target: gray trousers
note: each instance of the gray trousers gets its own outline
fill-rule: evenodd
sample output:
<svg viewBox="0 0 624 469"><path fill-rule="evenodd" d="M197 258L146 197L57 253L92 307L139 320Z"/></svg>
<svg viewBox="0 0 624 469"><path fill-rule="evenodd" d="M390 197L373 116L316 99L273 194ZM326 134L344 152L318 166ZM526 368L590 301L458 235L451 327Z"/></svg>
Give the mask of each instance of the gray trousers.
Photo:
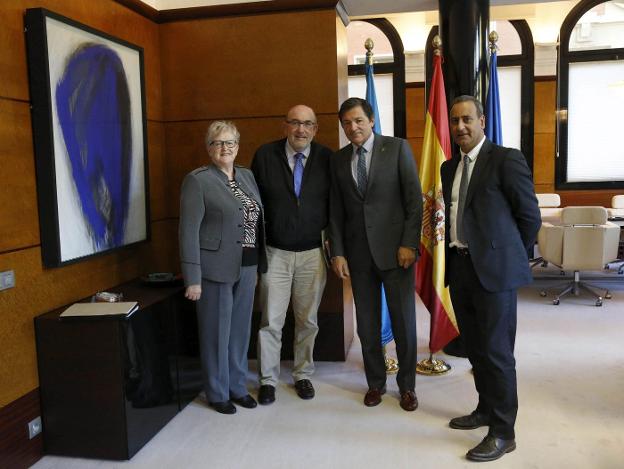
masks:
<svg viewBox="0 0 624 469"><path fill-rule="evenodd" d="M280 372L280 360L282 331L291 297L295 321L294 356L293 378L295 382L302 379L308 379L314 371L313 353L315 340L318 332L317 315L326 281L326 269L321 248L298 252L287 251L267 246L268 271L260 277L260 301L262 316L258 339L258 364L260 384L276 386Z"/></svg>
<svg viewBox="0 0 624 469"><path fill-rule="evenodd" d="M242 266L239 281L231 283L220 283L202 279L202 292L197 304L197 308L200 350L204 387L208 402L222 402L230 399L243 397L248 393L246 385L248 368L247 355L249 342L254 293L257 275L257 266Z"/></svg>
<svg viewBox="0 0 624 469"><path fill-rule="evenodd" d="M415 391L415 377L417 344L414 281L414 264L407 269L399 268L382 271L375 266L368 250L364 250L360 253L361 259L368 255L369 264L368 268L359 267L350 269L351 281L356 309L357 331L361 342L365 373L369 388L382 388L386 382L386 372L381 339L381 286L384 286L389 313L395 342L399 368L396 378L400 392Z"/></svg>

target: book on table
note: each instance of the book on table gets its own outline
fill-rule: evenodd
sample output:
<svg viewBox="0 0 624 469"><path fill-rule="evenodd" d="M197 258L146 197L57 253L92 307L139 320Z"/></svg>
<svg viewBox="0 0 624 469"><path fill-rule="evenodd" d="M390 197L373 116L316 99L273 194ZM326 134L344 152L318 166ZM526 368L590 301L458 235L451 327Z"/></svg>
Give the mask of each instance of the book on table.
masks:
<svg viewBox="0 0 624 469"><path fill-rule="evenodd" d="M82 303L76 303L67 308L60 316L62 318L82 318L113 317L128 317L138 309L138 303L136 302L104 302Z"/></svg>

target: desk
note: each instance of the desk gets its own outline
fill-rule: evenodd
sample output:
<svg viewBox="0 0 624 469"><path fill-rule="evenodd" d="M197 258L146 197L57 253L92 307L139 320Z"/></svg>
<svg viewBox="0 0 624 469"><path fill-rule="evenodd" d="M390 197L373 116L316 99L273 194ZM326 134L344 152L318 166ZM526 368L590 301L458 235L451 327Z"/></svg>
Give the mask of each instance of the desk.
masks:
<svg viewBox="0 0 624 469"><path fill-rule="evenodd" d="M87 318L59 319L63 307L35 318L35 324L44 438L44 452L48 454L119 460L129 459L201 391L201 378L195 313L193 305L183 299L183 286L152 287L134 281L109 289L123 294L125 301L138 301L140 309L128 318Z"/></svg>

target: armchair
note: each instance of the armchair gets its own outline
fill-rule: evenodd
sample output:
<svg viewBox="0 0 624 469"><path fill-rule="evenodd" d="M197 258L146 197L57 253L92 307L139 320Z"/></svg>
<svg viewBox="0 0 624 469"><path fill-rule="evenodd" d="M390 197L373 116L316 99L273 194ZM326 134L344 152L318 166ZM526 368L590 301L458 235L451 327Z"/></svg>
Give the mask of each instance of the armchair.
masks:
<svg viewBox="0 0 624 469"><path fill-rule="evenodd" d="M624 218L624 195L616 195L612 197L611 204L611 208L607 209L609 218Z"/></svg>
<svg viewBox="0 0 624 469"><path fill-rule="evenodd" d="M611 208L607 209L610 220L621 227L620 238L617 261L613 263L613 267L618 266L618 274L624 274L624 195L616 195L612 197L611 204Z"/></svg>
<svg viewBox="0 0 624 469"><path fill-rule="evenodd" d="M561 201L559 194L553 193L541 193L536 195L541 216L542 223L546 223L559 224L561 219L561 214L562 208L560 208ZM534 247L534 254L530 260L531 268L541 265L542 267L546 267L548 263L544 260L542 256L536 256ZM539 250L539 241L537 244Z"/></svg>
<svg viewBox="0 0 624 469"><path fill-rule="evenodd" d="M553 304L558 305L561 298L571 292L578 296L581 289L587 291L595 297L595 306L602 306L603 298L611 298L607 289L602 296L595 287L580 280L580 271L596 271L604 269L607 264L617 258L617 253L620 230L618 226L607 221L607 210L602 207L566 207L562 209L560 226L547 222L543 224L538 235L538 243L544 260L553 264L563 270L572 270L575 278L553 299ZM542 291L542 296L546 296L546 292Z"/></svg>
<svg viewBox="0 0 624 469"><path fill-rule="evenodd" d="M553 193L543 193L541 194L536 194L541 215L542 222L549 222L554 224L558 224L561 218L562 208L560 208L561 202L559 194Z"/></svg>

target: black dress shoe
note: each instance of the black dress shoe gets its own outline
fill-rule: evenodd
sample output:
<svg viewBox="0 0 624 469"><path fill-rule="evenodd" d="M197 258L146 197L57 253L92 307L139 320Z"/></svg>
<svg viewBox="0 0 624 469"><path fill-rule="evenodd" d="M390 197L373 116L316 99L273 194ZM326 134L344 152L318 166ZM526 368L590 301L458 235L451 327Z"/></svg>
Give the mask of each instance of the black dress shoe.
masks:
<svg viewBox="0 0 624 469"><path fill-rule="evenodd" d="M249 409L255 408L257 406L257 402L255 401L251 395L248 394L244 396L239 398L231 398L231 401L240 406Z"/></svg>
<svg viewBox="0 0 624 469"><path fill-rule="evenodd" d="M381 397L386 391L386 387L385 385L381 388L370 388L365 395L364 400L364 404L369 407L377 406L381 402L382 398Z"/></svg>
<svg viewBox="0 0 624 469"><path fill-rule="evenodd" d="M315 391L312 384L310 380L306 379L303 379L296 381L294 385L298 396L302 399L306 400L314 398L315 394Z"/></svg>
<svg viewBox="0 0 624 469"><path fill-rule="evenodd" d="M515 439L507 440L495 437L491 435L487 435L480 444L467 452L466 456L469 460L481 462L492 461L500 458L505 454L510 452L516 449Z"/></svg>
<svg viewBox="0 0 624 469"><path fill-rule="evenodd" d="M418 405L418 401L414 391L405 391L400 393L401 398L400 399L400 405L403 410L408 411L413 411L417 409Z"/></svg>
<svg viewBox="0 0 624 469"><path fill-rule="evenodd" d="M481 413L474 412L468 415L454 418L449 421L449 426L454 429L466 430L475 429L480 427L489 425L489 417Z"/></svg>
<svg viewBox="0 0 624 469"><path fill-rule="evenodd" d="M225 401L221 402L211 402L208 404L218 412L224 414L232 414L236 413L236 409L234 405L229 401Z"/></svg>
<svg viewBox="0 0 624 469"><path fill-rule="evenodd" d="M262 405L267 405L273 403L275 400L275 387L270 385L261 385L259 389L258 398L258 402Z"/></svg>

